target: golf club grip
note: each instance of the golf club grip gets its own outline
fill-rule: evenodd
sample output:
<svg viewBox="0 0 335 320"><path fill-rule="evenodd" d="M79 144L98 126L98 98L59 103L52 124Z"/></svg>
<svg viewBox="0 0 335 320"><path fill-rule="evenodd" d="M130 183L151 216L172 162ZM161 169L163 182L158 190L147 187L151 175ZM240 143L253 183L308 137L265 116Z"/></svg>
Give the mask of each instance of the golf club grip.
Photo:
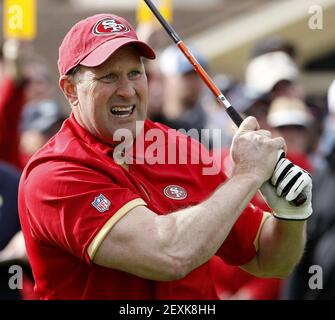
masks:
<svg viewBox="0 0 335 320"><path fill-rule="evenodd" d="M294 200L290 201L290 204L297 207L303 204L307 199L307 197L305 193L301 192ZM286 157L285 152L282 150L281 150L277 153L279 154L278 159L276 166L277 166L280 160Z"/></svg>
<svg viewBox="0 0 335 320"><path fill-rule="evenodd" d="M236 111L236 109L231 106L227 108L226 111L229 116L238 128L240 126L243 121L243 119L241 115Z"/></svg>
<svg viewBox="0 0 335 320"><path fill-rule="evenodd" d="M292 202L293 205L298 207L299 206L303 204L307 199L307 197L303 192L299 194Z"/></svg>

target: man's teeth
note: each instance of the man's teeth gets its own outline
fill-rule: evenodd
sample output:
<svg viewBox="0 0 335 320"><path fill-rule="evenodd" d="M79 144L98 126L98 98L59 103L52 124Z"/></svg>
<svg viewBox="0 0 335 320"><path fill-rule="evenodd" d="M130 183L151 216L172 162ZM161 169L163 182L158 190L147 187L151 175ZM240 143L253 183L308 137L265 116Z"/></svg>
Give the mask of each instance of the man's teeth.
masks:
<svg viewBox="0 0 335 320"><path fill-rule="evenodd" d="M124 106L116 106L111 108L111 111L113 115L120 117L126 117L130 115L133 111L135 107L134 105L126 107Z"/></svg>
<svg viewBox="0 0 335 320"><path fill-rule="evenodd" d="M132 110L133 106L128 106L130 107L113 107L112 110L114 112L120 112L118 111L125 112L130 112Z"/></svg>

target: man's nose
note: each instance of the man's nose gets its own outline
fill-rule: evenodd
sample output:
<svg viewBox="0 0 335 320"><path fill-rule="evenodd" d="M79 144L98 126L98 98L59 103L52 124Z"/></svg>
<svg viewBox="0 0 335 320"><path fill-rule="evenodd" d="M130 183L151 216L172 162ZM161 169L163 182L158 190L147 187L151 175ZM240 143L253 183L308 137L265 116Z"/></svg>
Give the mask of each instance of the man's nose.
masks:
<svg viewBox="0 0 335 320"><path fill-rule="evenodd" d="M120 79L116 92L119 96L125 97L125 98L134 96L135 92L135 90L132 81L128 79L123 79Z"/></svg>

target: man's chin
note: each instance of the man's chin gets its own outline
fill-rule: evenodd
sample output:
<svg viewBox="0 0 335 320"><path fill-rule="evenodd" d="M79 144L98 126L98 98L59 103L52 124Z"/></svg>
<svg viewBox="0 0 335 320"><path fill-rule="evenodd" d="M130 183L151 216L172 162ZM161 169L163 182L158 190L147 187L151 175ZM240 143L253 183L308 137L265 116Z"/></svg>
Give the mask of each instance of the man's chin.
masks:
<svg viewBox="0 0 335 320"><path fill-rule="evenodd" d="M115 130L110 134L109 143L110 144L114 145L114 146L125 142L128 144L132 144L135 139L136 139L136 135L138 134L136 130L136 125L134 124L133 126L125 127L121 127Z"/></svg>

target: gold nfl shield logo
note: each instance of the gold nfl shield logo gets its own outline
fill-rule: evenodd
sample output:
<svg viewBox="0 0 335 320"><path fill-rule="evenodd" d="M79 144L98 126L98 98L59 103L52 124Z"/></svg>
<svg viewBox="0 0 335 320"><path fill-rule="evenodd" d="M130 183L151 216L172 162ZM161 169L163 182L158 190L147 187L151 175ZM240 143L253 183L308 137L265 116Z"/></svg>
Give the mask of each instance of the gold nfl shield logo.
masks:
<svg viewBox="0 0 335 320"><path fill-rule="evenodd" d="M101 194L97 197L95 197L93 202L92 203L92 204L98 211L102 213L108 210L111 204L110 200L109 200L102 194Z"/></svg>

